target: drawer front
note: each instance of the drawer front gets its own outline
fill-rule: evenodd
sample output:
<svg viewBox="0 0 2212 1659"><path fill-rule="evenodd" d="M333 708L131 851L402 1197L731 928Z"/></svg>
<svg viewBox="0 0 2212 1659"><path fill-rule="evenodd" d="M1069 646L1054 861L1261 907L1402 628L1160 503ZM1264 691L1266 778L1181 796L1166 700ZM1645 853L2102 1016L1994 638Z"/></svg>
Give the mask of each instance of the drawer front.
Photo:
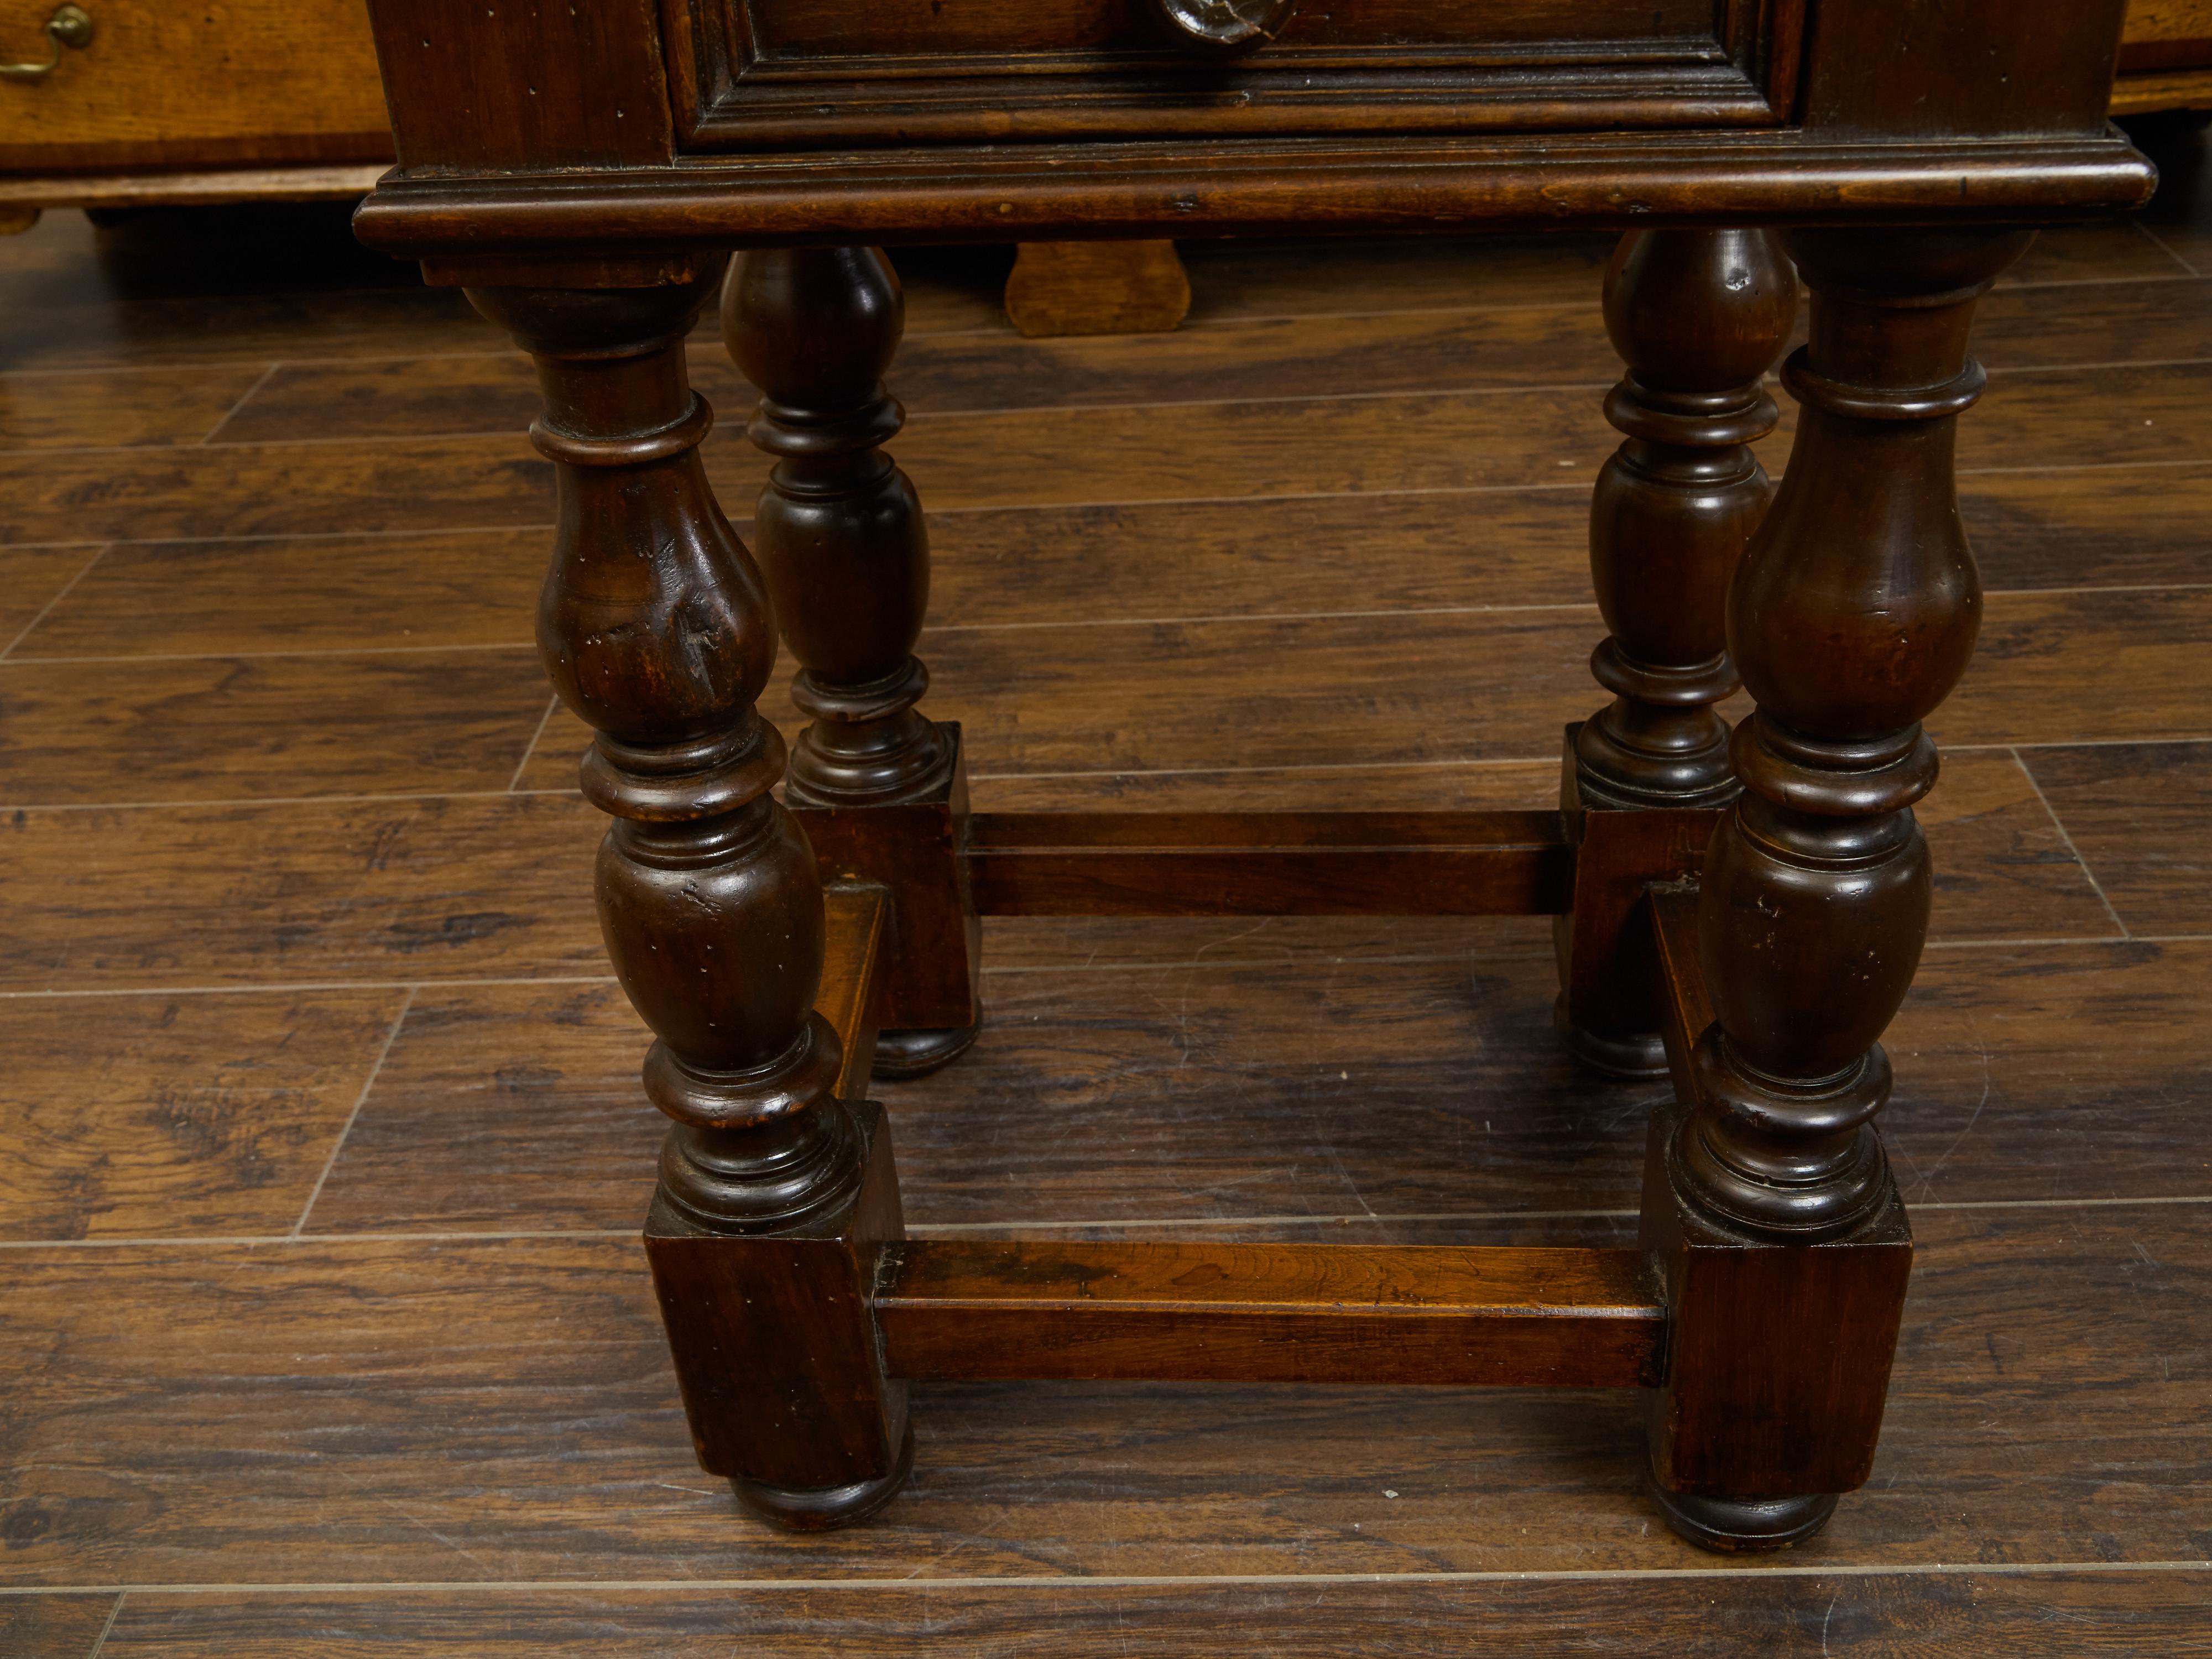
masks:
<svg viewBox="0 0 2212 1659"><path fill-rule="evenodd" d="M2212 67L2212 0L2133 0L2128 9L2119 63L2124 72Z"/></svg>
<svg viewBox="0 0 2212 1659"><path fill-rule="evenodd" d="M1061 138L1595 130L1771 125L1790 106L1805 0L1292 0L1286 16L1246 51L1226 55L1170 21L1171 13L1265 12L1265 0L667 0L673 84L682 129L696 149L770 149L834 143L973 143Z"/></svg>
<svg viewBox="0 0 2212 1659"><path fill-rule="evenodd" d="M94 22L93 39L82 50L63 50L54 70L35 80L0 80L0 169L10 173L205 167L388 160L392 143L363 0L78 0ZM57 0L0 0L0 58L39 62L48 54L44 26Z"/></svg>
<svg viewBox="0 0 2212 1659"><path fill-rule="evenodd" d="M1027 52L1138 52L1173 47L1176 37L1158 22L1144 0L755 0L749 9L755 46L764 62L787 64L809 58ZM1492 0L1320 0L1295 7L1264 52L1270 57L1310 48L1480 47L1544 43L1606 44L1633 40L1710 41L1716 21L1711 0L1525 0L1508 6Z"/></svg>

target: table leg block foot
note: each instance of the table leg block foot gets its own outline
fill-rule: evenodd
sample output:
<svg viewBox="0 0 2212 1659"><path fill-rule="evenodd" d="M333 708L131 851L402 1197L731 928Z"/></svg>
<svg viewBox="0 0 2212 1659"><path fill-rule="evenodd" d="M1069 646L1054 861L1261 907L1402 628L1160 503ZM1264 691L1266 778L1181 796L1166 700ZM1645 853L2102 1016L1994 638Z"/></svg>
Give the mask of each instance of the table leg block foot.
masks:
<svg viewBox="0 0 2212 1659"><path fill-rule="evenodd" d="M867 1519L886 1506L898 1493L912 1474L915 1458L914 1436L909 1424L892 1469L880 1476L826 1488L783 1488L740 1475L731 1477L730 1483L740 1505L751 1515L795 1532L830 1531Z"/></svg>
<svg viewBox="0 0 2212 1659"><path fill-rule="evenodd" d="M981 1020L962 1027L901 1030L879 1033L872 1070L873 1078L890 1080L908 1079L929 1075L952 1061L972 1046L981 1030Z"/></svg>
<svg viewBox="0 0 2212 1659"><path fill-rule="evenodd" d="M1827 1524L1838 1504L1838 1494L1825 1493L1766 1499L1720 1498L1673 1492L1654 1481L1650 1485L1651 1496L1673 1532L1709 1552L1729 1553L1765 1553L1790 1547L1814 1536Z"/></svg>
<svg viewBox="0 0 2212 1659"><path fill-rule="evenodd" d="M1579 1064L1603 1077L1625 1081L1647 1081L1668 1077L1668 1065L1663 1038L1657 1030L1619 1033L1601 1031L1577 1024L1568 1014L1565 994L1554 1000L1553 1026L1572 1058Z"/></svg>

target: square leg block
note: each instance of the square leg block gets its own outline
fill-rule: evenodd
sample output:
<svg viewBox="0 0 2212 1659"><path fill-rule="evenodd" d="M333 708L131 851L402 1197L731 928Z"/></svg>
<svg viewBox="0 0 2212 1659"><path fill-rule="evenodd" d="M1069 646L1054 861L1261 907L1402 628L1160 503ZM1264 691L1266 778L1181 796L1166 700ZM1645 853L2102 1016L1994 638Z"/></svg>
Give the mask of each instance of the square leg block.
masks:
<svg viewBox="0 0 2212 1659"><path fill-rule="evenodd" d="M1679 1103L1654 1113L1648 1143L1639 1240L1663 1273L1668 1323L1663 1382L1650 1396L1650 1443L1653 1478L1665 1492L1704 1498L1759 1500L1845 1492L1865 1484L1878 1438L1913 1249L1908 1224L1893 1182L1880 1210L1861 1231L1840 1239L1809 1244L1755 1243L1718 1225L1680 1196L1669 1170L1669 1147L1687 1112Z"/></svg>
<svg viewBox="0 0 2212 1659"><path fill-rule="evenodd" d="M1553 921L1561 989L1557 1021L1577 1056L1601 1072L1627 1077L1658 1076L1666 1067L1646 892L1650 886L1695 879L1723 811L1707 808L1585 808L1577 789L1575 746L1579 721L1567 726L1560 801L1575 854L1573 904Z"/></svg>
<svg viewBox="0 0 2212 1659"><path fill-rule="evenodd" d="M707 1472L792 1492L846 1489L890 1478L900 1466L908 1432L906 1385L884 1376L868 1300L882 1244L902 1237L902 1221L888 1126L879 1104L858 1102L848 1106L863 1140L862 1181L850 1204L811 1220L802 1232L738 1236L713 1233L691 1224L657 1194L645 1229L647 1251L700 1464Z"/></svg>
<svg viewBox="0 0 2212 1659"><path fill-rule="evenodd" d="M971 1027L980 1017L981 933L961 854L969 813L958 725L948 722L944 728L954 746L954 761L945 784L930 798L903 804L857 807L795 806L793 811L810 838L824 884L856 882L881 884L892 896L891 933L877 1012L884 1031Z"/></svg>

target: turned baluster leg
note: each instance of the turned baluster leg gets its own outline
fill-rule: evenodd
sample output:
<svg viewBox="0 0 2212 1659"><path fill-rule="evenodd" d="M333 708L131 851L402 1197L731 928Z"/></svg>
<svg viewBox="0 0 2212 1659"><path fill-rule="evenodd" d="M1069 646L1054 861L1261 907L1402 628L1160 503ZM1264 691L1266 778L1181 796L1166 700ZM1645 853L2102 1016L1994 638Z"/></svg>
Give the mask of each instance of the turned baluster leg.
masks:
<svg viewBox="0 0 2212 1659"><path fill-rule="evenodd" d="M801 665L792 696L811 721L792 752L787 790L827 871L882 883L893 895L894 931L881 1006L877 1074L910 1077L941 1066L969 1045L977 1026L980 937L957 852L967 804L957 726L937 726L916 710L929 678L915 652L928 600L928 549L921 507L911 483L881 447L902 426L903 412L882 384L903 331L903 298L895 273L878 249L847 247L750 251L733 264L722 301L726 343L738 368L765 394L748 431L777 460L757 505L754 535L785 641Z"/></svg>
<svg viewBox="0 0 2212 1659"><path fill-rule="evenodd" d="M1655 1121L1644 1210L1645 1243L1661 1253L1669 1278L1669 1376L1655 1399L1650 1451L1658 1498L1677 1530L1714 1547L1769 1547L1808 1535L1869 1473L1910 1262L1911 1237L1873 1120L1890 1092L1891 1068L1878 1040L1909 989L1924 939L1931 889L1927 849L1911 808L1935 781L1938 758L1921 726L1966 668L1980 612L1979 585L1958 514L1952 463L1956 416L1979 395L1984 376L1966 350L1974 300L2029 240L2025 232L1852 230L1795 233L1788 243L1814 295L1810 341L1784 371L1802 418L1783 485L1736 573L1729 601L1728 642L1758 707L1731 743L1742 794L1716 831L1703 871L1697 947L1716 1019L1683 1060L1692 1106Z"/></svg>
<svg viewBox="0 0 2212 1659"><path fill-rule="evenodd" d="M805 835L769 792L783 771L782 740L754 709L775 659L775 629L759 574L711 496L696 452L712 415L686 383L682 339L720 276L719 264L696 283L632 290L481 289L471 299L537 358L544 405L532 439L557 465L560 525L539 611L538 641L556 691L597 732L581 773L586 794L615 819L596 860L596 891L604 937L623 988L657 1036L644 1065L646 1094L672 1120L646 1243L702 1467L729 1478L747 1506L792 1526L830 1526L868 1512L894 1492L911 1459L903 1389L882 1376L864 1298L878 1242L899 1236L897 1190L880 1114L836 1099L840 1040L814 1007L825 954L823 895Z"/></svg>
<svg viewBox="0 0 2212 1659"><path fill-rule="evenodd" d="M1628 371L1606 399L1606 415L1625 440L1598 476L1590 524L1590 562L1597 602L1610 634L1591 657L1592 674L1614 700L1573 731L1564 805L1581 816L1576 912L1559 922L1562 972L1560 1025L1577 1056L1610 1075L1660 1076L1667 1066L1649 994L1649 951L1638 933L1644 884L1658 875L1693 871L1711 827L1698 813L1725 805L1736 793L1725 725L1715 709L1739 684L1724 637L1725 594L1746 544L1766 511L1771 487L1750 445L1772 430L1778 412L1762 380L1786 343L1796 316L1796 277L1774 233L1762 229L1632 231L1622 239L1605 276L1603 303L1608 332ZM1625 820L1615 809L1638 809L1650 816Z"/></svg>

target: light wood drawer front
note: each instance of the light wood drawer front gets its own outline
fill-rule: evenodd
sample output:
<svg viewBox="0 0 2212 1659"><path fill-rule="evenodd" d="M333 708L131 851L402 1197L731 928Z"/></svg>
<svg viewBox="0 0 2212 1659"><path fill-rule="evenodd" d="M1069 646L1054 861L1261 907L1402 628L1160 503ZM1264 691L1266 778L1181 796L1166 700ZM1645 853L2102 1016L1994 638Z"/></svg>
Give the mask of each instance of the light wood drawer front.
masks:
<svg viewBox="0 0 2212 1659"><path fill-rule="evenodd" d="M2126 15L2124 40L2126 44L2212 39L2212 0L2133 0Z"/></svg>
<svg viewBox="0 0 2212 1659"><path fill-rule="evenodd" d="M2134 0L2127 14L2118 64L2123 74L2212 69L2212 0Z"/></svg>
<svg viewBox="0 0 2212 1659"><path fill-rule="evenodd" d="M53 72L34 81L0 81L0 168L9 172L377 161L391 155L387 118L363 0L79 0L94 21L94 39L82 50L64 51ZM46 22L56 0L0 0L0 60L36 62L47 55Z"/></svg>

